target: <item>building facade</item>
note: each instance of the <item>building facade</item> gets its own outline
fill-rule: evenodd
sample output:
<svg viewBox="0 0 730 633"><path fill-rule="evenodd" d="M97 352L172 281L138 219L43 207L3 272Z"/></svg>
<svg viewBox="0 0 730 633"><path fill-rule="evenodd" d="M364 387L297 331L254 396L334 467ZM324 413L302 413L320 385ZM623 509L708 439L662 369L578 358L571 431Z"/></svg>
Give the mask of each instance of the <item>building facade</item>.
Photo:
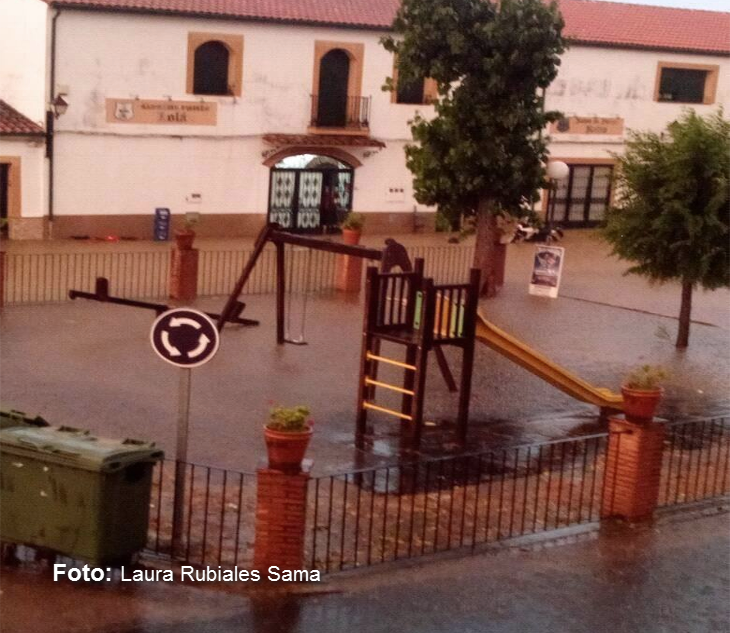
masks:
<svg viewBox="0 0 730 633"><path fill-rule="evenodd" d="M301 232L319 232L339 222L350 210L364 213L368 232L401 233L433 226L434 211L416 203L403 151L410 138L408 122L417 112L431 116L434 87L430 79L386 93L381 88L394 69L394 59L380 44L397 8L397 0L257 3L201 0L49 0L45 99L49 105L60 97L70 105L64 115L50 118L52 143L45 185L45 230L15 231L56 237L113 235L151 238L155 208L168 208L178 224L188 211L201 214L200 235L253 236L268 219ZM556 200L556 218L578 227L600 221L611 198L612 153L621 152L628 129L660 131L688 105L705 114L730 101L730 14L575 0L561 1L571 47L563 58L560 74L546 93L546 105L566 115L551 131L551 155L571 165L571 177L561 185Z"/></svg>

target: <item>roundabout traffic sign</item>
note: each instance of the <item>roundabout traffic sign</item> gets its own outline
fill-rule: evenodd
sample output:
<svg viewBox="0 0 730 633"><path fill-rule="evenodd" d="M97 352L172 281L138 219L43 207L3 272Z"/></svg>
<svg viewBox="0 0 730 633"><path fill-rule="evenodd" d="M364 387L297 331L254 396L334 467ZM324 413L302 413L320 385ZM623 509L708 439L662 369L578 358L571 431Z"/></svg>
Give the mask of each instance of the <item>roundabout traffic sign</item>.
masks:
<svg viewBox="0 0 730 633"><path fill-rule="evenodd" d="M200 366L209 361L217 352L220 342L219 332L214 322L204 313L188 308L176 308L161 314L152 325L150 336L152 346L155 351L162 359L171 364L183 368L192 368Z"/></svg>

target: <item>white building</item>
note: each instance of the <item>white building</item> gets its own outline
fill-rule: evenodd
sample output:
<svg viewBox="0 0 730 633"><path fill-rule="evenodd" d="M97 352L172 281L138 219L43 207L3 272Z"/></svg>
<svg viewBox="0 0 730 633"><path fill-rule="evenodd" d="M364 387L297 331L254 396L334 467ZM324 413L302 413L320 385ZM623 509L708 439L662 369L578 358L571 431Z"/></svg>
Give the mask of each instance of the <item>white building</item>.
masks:
<svg viewBox="0 0 730 633"><path fill-rule="evenodd" d="M46 103L61 97L70 104L66 113L54 120L52 162L45 183L43 216L52 221L53 237L111 234L151 238L154 208L170 208L177 223L188 210L201 212L200 235L252 236L268 218L300 230L318 230L351 209L365 214L368 232L397 233L432 224L433 213L415 202L402 148L411 139L408 123L417 110L428 116L432 83L402 88L399 95L381 91L385 78L393 74L393 57L378 44L394 16L398 0L215 0L49 0ZM547 107L562 110L567 117L552 131L551 154L571 164L571 176L559 192L557 216L577 226L601 220L610 196L611 152L620 152L628 129L661 130L689 104L703 114L730 102L730 14L577 0L561 0L571 49L565 54L559 77L547 92ZM40 237L44 231L37 222L15 234ZM37 206L22 204L22 216L10 220L19 227Z"/></svg>

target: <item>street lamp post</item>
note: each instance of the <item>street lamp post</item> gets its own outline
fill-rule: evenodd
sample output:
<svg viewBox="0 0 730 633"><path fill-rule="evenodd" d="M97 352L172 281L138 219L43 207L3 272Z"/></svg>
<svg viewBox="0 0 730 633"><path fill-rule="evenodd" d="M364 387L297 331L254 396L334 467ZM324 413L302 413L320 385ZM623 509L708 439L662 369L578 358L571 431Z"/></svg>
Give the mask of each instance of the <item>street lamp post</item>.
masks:
<svg viewBox="0 0 730 633"><path fill-rule="evenodd" d="M546 239L550 239L552 232L552 223L554 219L558 182L564 180L569 176L570 170L569 166L565 163L561 161L551 161L547 167L547 173L550 183L548 190L548 201L546 219L546 224L544 232Z"/></svg>

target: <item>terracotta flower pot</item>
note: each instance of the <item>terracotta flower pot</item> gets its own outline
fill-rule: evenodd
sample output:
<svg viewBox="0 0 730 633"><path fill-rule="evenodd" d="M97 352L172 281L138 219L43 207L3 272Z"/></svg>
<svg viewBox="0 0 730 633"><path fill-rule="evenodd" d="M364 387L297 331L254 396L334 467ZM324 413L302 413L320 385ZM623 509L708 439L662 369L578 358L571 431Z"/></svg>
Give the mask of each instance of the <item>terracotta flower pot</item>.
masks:
<svg viewBox="0 0 730 633"><path fill-rule="evenodd" d="M649 390L634 389L622 385L621 390L624 400L624 413L627 419L631 420L642 421L651 420L654 416L657 407L660 401L663 396L664 390L660 388Z"/></svg>
<svg viewBox="0 0 730 633"><path fill-rule="evenodd" d="M196 236L195 232L191 230L175 230L174 236L176 243L176 247L180 250L192 250L194 240Z"/></svg>
<svg viewBox="0 0 730 633"><path fill-rule="evenodd" d="M301 432L283 432L264 427L264 433L268 456L269 468L276 470L295 472L301 471L301 465L313 432L311 428Z"/></svg>
<svg viewBox="0 0 730 633"><path fill-rule="evenodd" d="M342 231L343 241L345 244L352 245L358 245L360 242L361 234L362 234L361 230L343 229Z"/></svg>

